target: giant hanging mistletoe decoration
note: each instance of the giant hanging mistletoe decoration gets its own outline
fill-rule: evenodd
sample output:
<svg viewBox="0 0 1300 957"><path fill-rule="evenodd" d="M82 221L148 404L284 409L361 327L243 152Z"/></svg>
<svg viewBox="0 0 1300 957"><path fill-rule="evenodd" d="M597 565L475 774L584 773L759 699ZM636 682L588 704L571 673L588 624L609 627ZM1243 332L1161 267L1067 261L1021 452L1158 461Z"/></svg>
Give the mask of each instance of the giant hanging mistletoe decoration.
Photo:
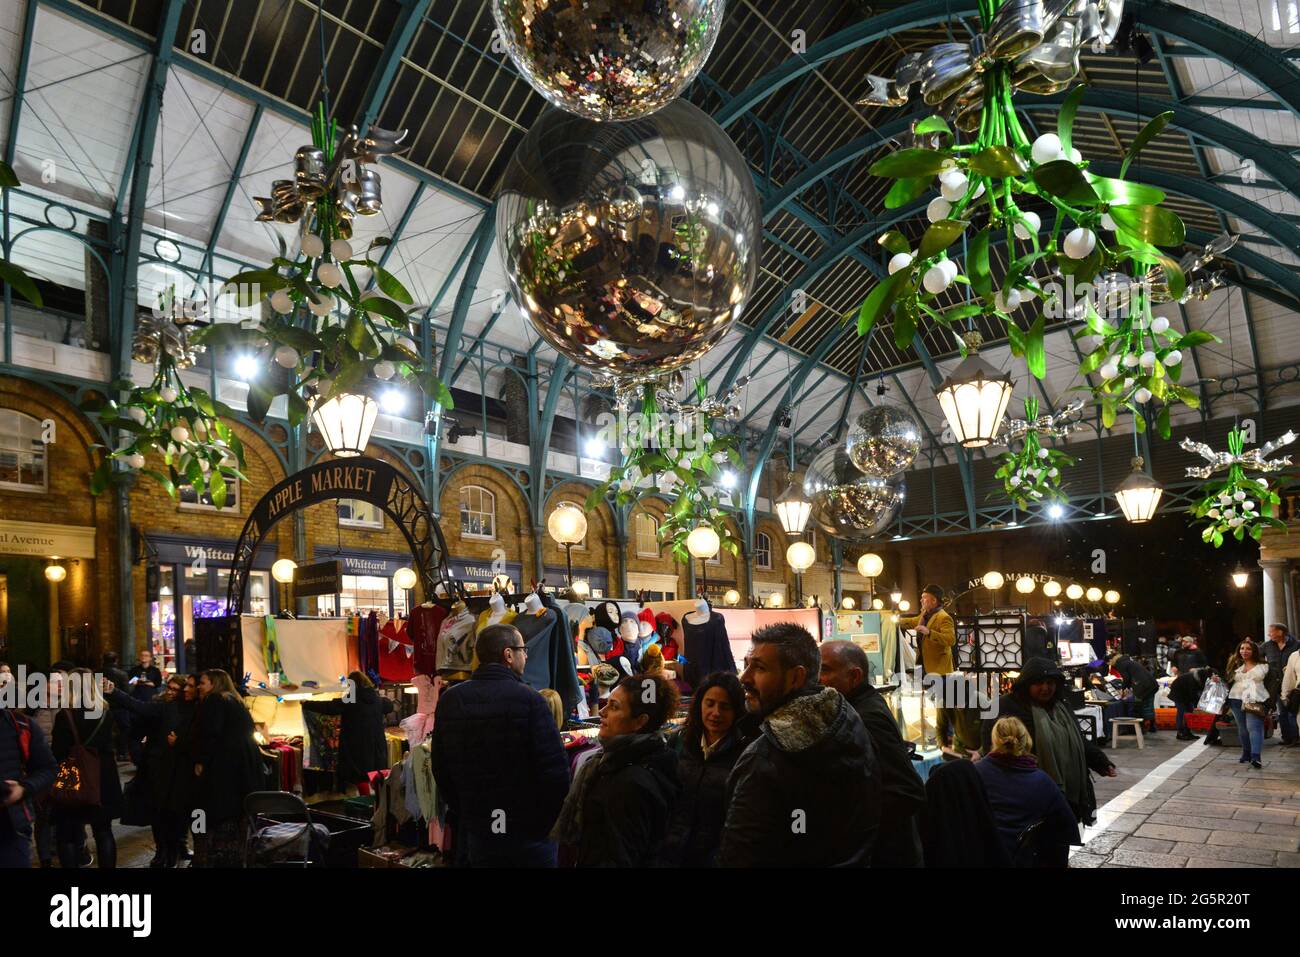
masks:
<svg viewBox="0 0 1300 957"><path fill-rule="evenodd" d="M858 311L858 332L864 335L892 308L895 344L906 349L924 320L948 326L983 315L1004 324L1011 349L1040 380L1047 373L1043 337L1048 318L1088 318L1090 334L1101 338L1083 364L1088 372L1136 353L1142 372L1109 377L1097 390L1109 425L1117 409L1151 400L1196 404L1196 394L1178 385L1182 349L1214 338L1205 332L1154 337L1151 304L1185 296L1185 272L1160 248L1181 246L1186 229L1177 215L1163 207L1164 191L1124 179L1134 158L1165 126L1173 114L1156 116L1131 143L1117 179L1094 175L1072 142L1073 121L1085 88L1077 87L1063 103L1056 133L1045 133L1030 143L1012 103L1013 89L1044 94L1064 89L1078 72L1078 49L1087 42L1112 39L1123 3L1100 0L980 0L983 33L969 44L946 44L903 58L892 81L880 81L875 104L901 105L915 82L937 113L913 126L913 145L876 160L870 172L896 181L885 199L886 208L902 208L931 189L937 176L941 195L927 206L928 227L914 251L900 231L887 232L879 241L891 254L889 277L875 286ZM1126 317L1115 326L1098 317L1085 284L1130 282L1122 267L1143 279L1145 291L1130 297ZM970 287L966 303L941 311L938 298L956 282ZM1001 277L992 275L990 247L1004 241L1010 266ZM949 252L965 236L965 274ZM1042 236L1043 219L1029 204L1050 207L1051 229ZM1032 302L1037 315L1029 322L1015 317ZM1159 370L1147 362L1148 351L1162 362ZM963 143L952 125L975 138ZM1162 413L1159 426L1167 433L1168 414Z"/></svg>
<svg viewBox="0 0 1300 957"><path fill-rule="evenodd" d="M1072 431L1071 417L1080 410L1073 404L1057 416L1040 416L1038 400L1031 397L1024 400L1025 419L1008 421L1001 437L1008 445L1008 451L1002 455L994 478L1001 479L1007 496L1021 509L1054 501L1065 501L1067 497L1061 487L1062 479L1061 470L1076 463L1071 456L1042 444L1044 438L1062 436ZM1018 439L1023 443L1017 452L1011 447Z"/></svg>
<svg viewBox="0 0 1300 957"><path fill-rule="evenodd" d="M612 493L617 506L624 507L638 500L643 479L657 487L659 475L671 476L670 504L659 527L660 540L669 544L673 557L684 564L693 561L685 543L691 531L700 526L710 527L718 536L721 548L737 556L741 547L725 519L721 478L726 465L742 467L737 435L718 435L713 431L715 419L725 412L731 393L722 400L708 399L703 379L696 384L697 404L681 406L672 401L672 391L657 391L653 385L643 385L639 415L628 416L621 437L622 463L611 469L609 479L591 492L585 504L587 512L593 510ZM627 411L626 395L622 396L621 410Z"/></svg>
<svg viewBox="0 0 1300 957"><path fill-rule="evenodd" d="M364 135L351 128L338 144L337 122L327 121L323 106L315 115L312 128L313 146L300 148L295 156L296 179L275 182L271 198L259 198L259 220L302 224L301 256L276 256L270 268L242 273L227 281L242 306L252 305L268 295L272 315L252 329L233 324L215 324L201 333L204 344L256 349L267 372L249 383L249 417L261 422L276 394L287 394L289 423L297 426L310 411L311 403L367 389L366 381L402 379L416 384L445 409L453 405L450 392L402 339L413 325L404 308L414 301L403 285L371 255L390 240L376 238L359 257L350 242L354 216L377 214L381 208L379 177L370 166L381 156L395 152L406 134L371 127ZM381 294L364 292L355 273L368 269Z"/></svg>
<svg viewBox="0 0 1300 957"><path fill-rule="evenodd" d="M1195 517L1206 522L1201 538L1219 548L1228 534L1240 542L1247 535L1258 541L1267 527L1285 529L1287 525L1276 517L1281 498L1277 491L1285 482L1271 488L1267 479L1248 477L1246 469L1267 474L1278 471L1292 464L1289 456L1274 460L1266 458L1273 452L1296 441L1296 435L1289 431L1275 441L1248 452L1244 451L1244 437L1239 427L1228 433L1228 453L1216 453L1207 445L1185 438L1180 445L1184 450L1201 455L1208 465L1188 467L1187 477L1206 478L1226 468L1228 473L1224 479L1208 481L1202 488L1202 499L1191 508Z"/></svg>

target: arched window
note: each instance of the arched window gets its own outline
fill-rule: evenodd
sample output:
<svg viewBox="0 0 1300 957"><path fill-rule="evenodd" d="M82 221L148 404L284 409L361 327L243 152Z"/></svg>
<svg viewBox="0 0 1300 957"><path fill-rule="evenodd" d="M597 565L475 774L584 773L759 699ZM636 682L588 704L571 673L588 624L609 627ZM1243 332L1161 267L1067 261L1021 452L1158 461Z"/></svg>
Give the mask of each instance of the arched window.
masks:
<svg viewBox="0 0 1300 957"><path fill-rule="evenodd" d="M571 507L576 508L585 513L583 506L579 503L568 501L562 501L558 503L557 507ZM574 550L587 550L587 537L585 534L583 539L578 543L573 546Z"/></svg>
<svg viewBox="0 0 1300 957"><path fill-rule="evenodd" d="M460 494L461 534L463 538L495 540L495 497L492 492L480 486L470 485L462 488Z"/></svg>
<svg viewBox="0 0 1300 957"><path fill-rule="evenodd" d="M47 460L45 444L42 440L42 426L40 420L13 410L0 409L0 487L31 492L45 492L48 487Z"/></svg>
<svg viewBox="0 0 1300 957"><path fill-rule="evenodd" d="M771 537L766 533L759 532L756 536L754 552L756 569L771 570L772 566L772 546Z"/></svg>
<svg viewBox="0 0 1300 957"><path fill-rule="evenodd" d="M652 516L644 512L637 512L634 524L636 552L639 557L660 558L660 547L658 537L659 522Z"/></svg>

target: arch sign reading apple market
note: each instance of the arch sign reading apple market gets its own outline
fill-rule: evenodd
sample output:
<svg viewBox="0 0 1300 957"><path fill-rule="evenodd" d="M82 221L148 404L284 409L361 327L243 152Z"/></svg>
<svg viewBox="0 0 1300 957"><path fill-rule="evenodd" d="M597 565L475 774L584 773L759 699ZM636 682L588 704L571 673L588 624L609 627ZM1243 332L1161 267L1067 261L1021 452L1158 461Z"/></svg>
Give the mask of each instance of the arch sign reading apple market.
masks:
<svg viewBox="0 0 1300 957"><path fill-rule="evenodd" d="M343 499L361 500L382 509L394 522L408 543L413 557L413 566L423 586L425 597L433 596L438 585L443 585L448 595L452 593L446 562L447 550L441 530L421 492L397 469L382 460L360 457L321 462L286 478L265 494L254 506L241 532L235 548L227 598L227 614L237 621L244 608L245 592L254 557L261 542L281 520L299 510L324 501Z"/></svg>

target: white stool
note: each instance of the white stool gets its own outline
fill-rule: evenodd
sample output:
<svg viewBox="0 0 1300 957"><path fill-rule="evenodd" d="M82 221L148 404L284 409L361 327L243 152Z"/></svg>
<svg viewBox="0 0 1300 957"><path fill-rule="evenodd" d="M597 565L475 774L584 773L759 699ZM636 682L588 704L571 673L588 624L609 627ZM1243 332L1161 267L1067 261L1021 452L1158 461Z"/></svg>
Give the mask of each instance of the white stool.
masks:
<svg viewBox="0 0 1300 957"><path fill-rule="evenodd" d="M1132 717L1120 717L1111 720L1112 728L1112 748L1117 750L1120 738L1119 732L1121 727L1131 728L1134 732L1139 750L1144 749L1144 740L1142 727L1143 719Z"/></svg>

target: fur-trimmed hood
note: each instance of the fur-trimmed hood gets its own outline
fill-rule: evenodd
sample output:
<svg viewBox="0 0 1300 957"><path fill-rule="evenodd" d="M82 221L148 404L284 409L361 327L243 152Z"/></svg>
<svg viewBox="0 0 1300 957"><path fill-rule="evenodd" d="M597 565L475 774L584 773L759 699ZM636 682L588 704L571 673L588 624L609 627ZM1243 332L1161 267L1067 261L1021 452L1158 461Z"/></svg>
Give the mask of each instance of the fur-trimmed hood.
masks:
<svg viewBox="0 0 1300 957"><path fill-rule="evenodd" d="M804 752L830 740L842 737L847 740L852 737L848 724L851 707L835 689L821 687L798 694L776 709L763 721L762 729L776 747L788 753Z"/></svg>

